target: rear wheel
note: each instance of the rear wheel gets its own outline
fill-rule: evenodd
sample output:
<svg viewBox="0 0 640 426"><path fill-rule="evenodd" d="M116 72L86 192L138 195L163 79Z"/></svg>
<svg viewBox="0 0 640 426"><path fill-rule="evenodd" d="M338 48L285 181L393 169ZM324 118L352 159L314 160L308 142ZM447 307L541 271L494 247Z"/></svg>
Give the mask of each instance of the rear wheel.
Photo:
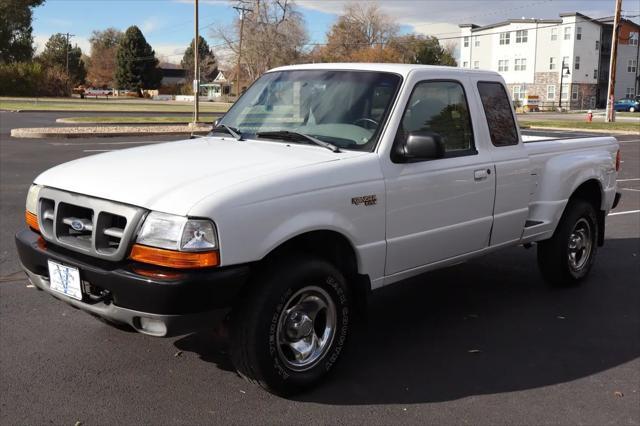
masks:
<svg viewBox="0 0 640 426"><path fill-rule="evenodd" d="M589 203L583 200L577 199L569 202L554 234L551 239L541 242L538 246L538 264L544 278L553 285L560 286L576 285L588 275L594 261L597 249L598 223L595 208Z"/></svg>
<svg viewBox="0 0 640 426"><path fill-rule="evenodd" d="M332 369L343 350L351 324L351 295L345 279L339 270L324 260L315 257L297 256L285 259L271 266L251 284L246 298L232 314L231 358L238 372L249 381L256 383L271 392L283 395L295 393L314 385Z"/></svg>

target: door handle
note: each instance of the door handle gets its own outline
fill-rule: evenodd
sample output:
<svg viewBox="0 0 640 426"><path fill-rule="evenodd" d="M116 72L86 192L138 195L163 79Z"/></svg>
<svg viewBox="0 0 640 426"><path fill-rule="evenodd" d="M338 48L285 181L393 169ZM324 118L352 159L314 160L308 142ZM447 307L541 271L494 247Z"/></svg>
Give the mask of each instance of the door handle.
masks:
<svg viewBox="0 0 640 426"><path fill-rule="evenodd" d="M477 181L481 181L487 179L487 178L490 173L490 169L479 169L474 171L474 180Z"/></svg>

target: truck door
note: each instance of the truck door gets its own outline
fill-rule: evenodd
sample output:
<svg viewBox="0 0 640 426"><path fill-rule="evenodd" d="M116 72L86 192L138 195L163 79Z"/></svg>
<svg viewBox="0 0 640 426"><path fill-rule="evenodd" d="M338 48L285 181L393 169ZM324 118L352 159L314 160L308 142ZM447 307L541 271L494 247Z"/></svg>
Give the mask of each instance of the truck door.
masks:
<svg viewBox="0 0 640 426"><path fill-rule="evenodd" d="M494 211L494 219L490 245L494 246L517 242L521 238L529 211L529 204L531 188L531 174L530 160L519 136L513 113L513 108L506 91L501 82L495 81L478 81L477 88L482 108L482 112L486 119L480 121L487 126L487 131L480 132L479 136L488 139L483 145L489 147L490 154L495 164L496 196Z"/></svg>
<svg viewBox="0 0 640 426"><path fill-rule="evenodd" d="M478 150L467 95L471 93L468 81L449 79L420 81L416 83L406 105L396 136L396 144L412 132L436 133L444 140L445 150L444 158L407 162L391 161L385 168L387 191L387 245L386 276L391 275L482 249L488 246L491 230L495 188L495 174L492 160L486 149Z"/></svg>

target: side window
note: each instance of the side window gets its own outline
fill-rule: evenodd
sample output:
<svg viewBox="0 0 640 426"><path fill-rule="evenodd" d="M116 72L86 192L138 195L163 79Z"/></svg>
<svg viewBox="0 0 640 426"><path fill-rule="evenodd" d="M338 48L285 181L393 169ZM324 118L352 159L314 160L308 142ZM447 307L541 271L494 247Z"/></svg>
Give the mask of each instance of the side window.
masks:
<svg viewBox="0 0 640 426"><path fill-rule="evenodd" d="M439 135L443 140L445 147L445 156L451 156L475 153L473 133L468 105L464 90L460 83L452 81L429 81L418 83L415 87L404 113L397 137L406 138L410 132L426 132Z"/></svg>
<svg viewBox="0 0 640 426"><path fill-rule="evenodd" d="M508 96L502 84L495 82L478 82L478 88L486 117L492 143L496 146L504 146L517 145L519 141L511 106Z"/></svg>

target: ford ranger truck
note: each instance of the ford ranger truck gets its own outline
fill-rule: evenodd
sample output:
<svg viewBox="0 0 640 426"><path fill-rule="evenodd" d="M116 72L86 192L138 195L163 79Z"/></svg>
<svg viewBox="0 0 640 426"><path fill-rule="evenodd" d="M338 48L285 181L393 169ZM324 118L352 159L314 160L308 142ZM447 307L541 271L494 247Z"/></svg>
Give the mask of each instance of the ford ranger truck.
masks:
<svg viewBox="0 0 640 426"><path fill-rule="evenodd" d="M542 276L553 285L568 286L584 281L604 240L605 215L617 204L616 179L620 161L618 142L611 136L523 141L504 82L498 73L436 66L376 64L315 64L274 68L255 81L206 137L108 152L59 165L39 175L29 189L26 204L26 228L15 235L23 268L34 286L64 302L113 324L125 324L144 334L163 337L212 326L219 313L226 315L230 332L230 356L240 375L276 394L290 394L312 386L332 370L341 355L354 324L354 314L372 291L427 271L455 264L505 247L536 244Z"/></svg>

